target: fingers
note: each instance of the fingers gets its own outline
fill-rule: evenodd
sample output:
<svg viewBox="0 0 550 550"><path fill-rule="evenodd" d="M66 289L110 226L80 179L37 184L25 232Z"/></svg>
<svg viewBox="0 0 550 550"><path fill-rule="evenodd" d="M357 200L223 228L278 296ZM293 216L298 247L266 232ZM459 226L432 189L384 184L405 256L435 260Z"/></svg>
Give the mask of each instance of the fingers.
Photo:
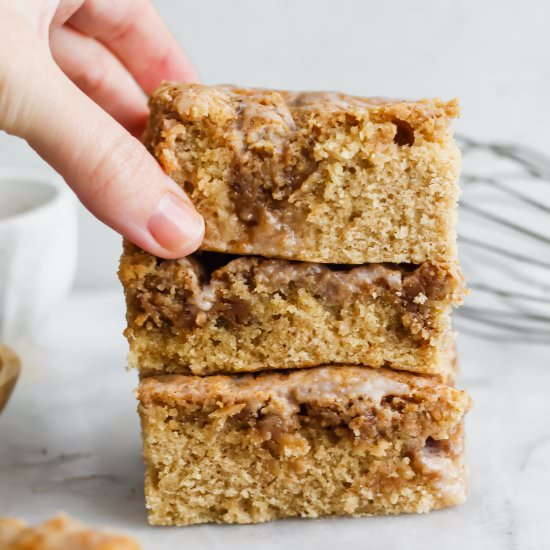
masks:
<svg viewBox="0 0 550 550"><path fill-rule="evenodd" d="M13 92L19 93L22 104L18 114L25 123L12 123L13 132L28 140L32 147L63 176L84 204L100 219L133 242L155 255L167 258L177 258L187 255L199 246L204 232L204 223L179 187L166 175L142 145L67 79L47 54L34 53L24 74L15 75Z"/></svg>
<svg viewBox="0 0 550 550"><path fill-rule="evenodd" d="M187 82L198 81L198 76L194 68L148 0L119 0L115 3L111 0L87 0L82 6L69 20L69 24L83 33L98 39L119 58L145 92L149 94L164 80L174 80Z"/></svg>
<svg viewBox="0 0 550 550"><path fill-rule="evenodd" d="M120 61L114 56L100 43L67 26L63 26L53 30L50 35L50 45L54 59L64 72L85 94L89 96L135 136L139 136L142 132L146 122L148 112L145 96Z"/></svg>
<svg viewBox="0 0 550 550"><path fill-rule="evenodd" d="M0 0L0 13L3 31L0 53L0 128L26 139L35 150L62 175L82 201L97 217L136 244L155 255L167 258L177 258L187 255L199 246L204 233L204 222L183 192L161 169L145 148L108 114L76 87L63 73L51 57L43 37L20 13L5 7ZM77 33L58 35L58 39L80 45L82 51L73 55L66 53L58 60L83 88L87 87L124 121L140 110L135 90L130 92L132 105L121 112L120 90L110 81L117 80L122 67L107 61L90 42L82 43ZM86 65L95 54L104 64L102 70L110 74L110 78L92 77L81 71L75 57L86 58ZM114 99L107 98L108 94L116 95Z"/></svg>
<svg viewBox="0 0 550 550"><path fill-rule="evenodd" d="M55 14L52 19L50 27L54 29L64 24L81 6L85 0L59 0Z"/></svg>

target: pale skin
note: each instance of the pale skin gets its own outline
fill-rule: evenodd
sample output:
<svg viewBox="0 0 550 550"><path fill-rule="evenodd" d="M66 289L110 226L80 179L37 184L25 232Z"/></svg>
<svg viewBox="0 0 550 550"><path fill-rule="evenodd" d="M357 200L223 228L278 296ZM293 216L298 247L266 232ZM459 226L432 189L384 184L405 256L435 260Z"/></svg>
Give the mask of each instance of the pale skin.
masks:
<svg viewBox="0 0 550 550"><path fill-rule="evenodd" d="M195 70L148 0L0 0L0 129L24 139L53 167L62 175L85 206L98 218L128 239L154 255L166 258L179 258L191 253L199 246L204 234L204 222L182 190L165 174L139 141L147 116L146 96L163 80L190 82L199 80Z"/></svg>

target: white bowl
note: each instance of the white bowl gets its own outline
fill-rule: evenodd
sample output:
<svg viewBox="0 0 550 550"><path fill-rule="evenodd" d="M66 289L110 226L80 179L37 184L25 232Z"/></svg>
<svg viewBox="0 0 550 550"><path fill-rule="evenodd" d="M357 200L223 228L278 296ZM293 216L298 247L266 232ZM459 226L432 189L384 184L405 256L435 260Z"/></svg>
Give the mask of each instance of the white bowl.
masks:
<svg viewBox="0 0 550 550"><path fill-rule="evenodd" d="M0 170L0 341L15 346L23 340L28 340L46 320L53 307L63 299L71 288L75 273L77 254L77 223L75 198L58 175L4 168Z"/></svg>

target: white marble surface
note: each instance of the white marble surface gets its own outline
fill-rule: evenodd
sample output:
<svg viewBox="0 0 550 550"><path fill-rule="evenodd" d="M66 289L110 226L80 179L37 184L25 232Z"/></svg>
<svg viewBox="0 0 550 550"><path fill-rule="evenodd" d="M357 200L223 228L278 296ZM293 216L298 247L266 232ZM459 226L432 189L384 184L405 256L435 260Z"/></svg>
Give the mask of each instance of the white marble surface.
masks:
<svg viewBox="0 0 550 550"><path fill-rule="evenodd" d="M547 348L487 344L464 336L460 341L462 372L460 384L471 392L476 404L467 421L471 487L468 503L456 509L420 516L385 518L280 521L260 526L219 527L205 526L180 529L147 527L142 496L142 472L138 422L132 393L137 376L124 370L126 346L121 334L123 305L120 291L77 293L59 310L39 337L45 353L39 361L35 355L10 404L0 417L0 515L21 515L34 522L62 510L94 524L115 528L135 535L147 550L186 548L216 549L300 548L334 548L335 543L348 548L464 549L473 550L501 549L520 550L549 548L550 524L546 519L550 489L550 368Z"/></svg>

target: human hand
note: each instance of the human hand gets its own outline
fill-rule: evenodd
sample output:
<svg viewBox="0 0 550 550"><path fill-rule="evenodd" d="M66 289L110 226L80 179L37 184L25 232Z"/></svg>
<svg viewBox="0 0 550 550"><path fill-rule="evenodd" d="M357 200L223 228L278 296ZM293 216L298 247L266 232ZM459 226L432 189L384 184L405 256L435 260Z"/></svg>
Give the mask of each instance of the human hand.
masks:
<svg viewBox="0 0 550 550"><path fill-rule="evenodd" d="M147 0L0 0L0 129L23 138L52 166L64 177L86 207L98 218L139 246L157 256L175 258L191 253L199 246L204 234L204 222L182 190L164 173L135 136L141 133L147 117L146 96L163 80L194 81L198 79L194 69Z"/></svg>

